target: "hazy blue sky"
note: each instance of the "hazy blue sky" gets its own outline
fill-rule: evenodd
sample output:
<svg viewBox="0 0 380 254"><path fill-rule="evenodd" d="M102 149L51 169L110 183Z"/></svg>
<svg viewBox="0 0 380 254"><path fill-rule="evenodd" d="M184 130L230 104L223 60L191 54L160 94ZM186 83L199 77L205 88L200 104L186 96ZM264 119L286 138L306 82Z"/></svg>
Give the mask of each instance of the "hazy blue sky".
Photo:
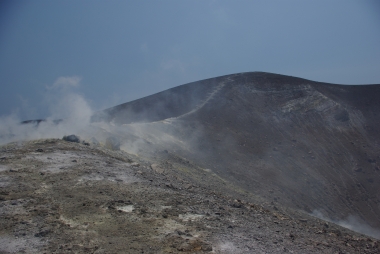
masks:
<svg viewBox="0 0 380 254"><path fill-rule="evenodd" d="M319 81L350 84L380 83L380 1L321 0L221 1L194 0L128 1L49 1L2 1L0 7L0 117L14 113L25 119L46 117L49 113L49 106L63 93L68 91L82 95L94 109L98 110L145 96L189 82L237 72L262 71L291 75Z"/></svg>

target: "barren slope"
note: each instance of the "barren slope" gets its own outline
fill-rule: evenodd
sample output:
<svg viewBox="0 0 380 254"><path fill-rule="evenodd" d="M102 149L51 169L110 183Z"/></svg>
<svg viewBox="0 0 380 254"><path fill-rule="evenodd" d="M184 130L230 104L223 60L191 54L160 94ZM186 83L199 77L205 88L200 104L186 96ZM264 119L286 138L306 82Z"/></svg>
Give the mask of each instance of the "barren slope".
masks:
<svg viewBox="0 0 380 254"><path fill-rule="evenodd" d="M210 169L225 180L277 206L286 206L300 209L309 213L317 213L335 220L341 220L353 215L360 221L365 222L374 227L380 227L380 99L380 85L347 86L322 83L286 76L264 73L240 73L191 83L109 109L96 115L93 120L124 124L110 131L124 138L125 147L138 144L138 149L148 151L154 144L161 149L190 159L202 167ZM135 124L142 121L146 124Z"/></svg>
<svg viewBox="0 0 380 254"><path fill-rule="evenodd" d="M232 187L214 174L180 157L166 152L166 160L154 161L146 161L121 151L112 151L100 146L87 146L55 139L50 139L8 144L0 147L0 253L284 253L379 253L379 241L364 236L298 212L279 208L273 209L246 200L252 199L249 193L235 193L236 186Z"/></svg>

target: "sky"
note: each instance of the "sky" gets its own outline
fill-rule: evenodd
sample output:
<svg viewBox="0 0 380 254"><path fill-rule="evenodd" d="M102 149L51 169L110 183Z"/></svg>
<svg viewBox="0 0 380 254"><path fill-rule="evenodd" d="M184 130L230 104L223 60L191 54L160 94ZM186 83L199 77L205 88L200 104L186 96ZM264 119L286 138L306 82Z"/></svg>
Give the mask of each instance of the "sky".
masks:
<svg viewBox="0 0 380 254"><path fill-rule="evenodd" d="M317 81L344 84L380 84L380 0L359 0L286 0L257 1L177 0L135 0L115 1L83 0L47 1L43 0L15 1L1 0L0 8L0 118L15 115L22 120L45 118L51 114L51 109L61 97L73 94L82 96L94 111L99 110L143 97L186 83L228 74L253 71L264 71L300 77Z"/></svg>

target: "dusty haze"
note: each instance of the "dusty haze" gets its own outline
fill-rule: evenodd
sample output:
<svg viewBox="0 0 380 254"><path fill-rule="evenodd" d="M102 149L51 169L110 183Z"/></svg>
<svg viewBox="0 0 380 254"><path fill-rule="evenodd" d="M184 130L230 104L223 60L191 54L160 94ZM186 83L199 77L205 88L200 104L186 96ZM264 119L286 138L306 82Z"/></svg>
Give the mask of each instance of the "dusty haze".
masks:
<svg viewBox="0 0 380 254"><path fill-rule="evenodd" d="M380 216L380 166L380 132L378 127L380 123L380 85L347 86L322 83L287 76L258 72L229 75L186 84L141 99L116 106L94 114L83 97L73 94L65 96L56 104L51 117L40 123L19 125L21 119L10 117L1 119L1 143L44 138L61 138L65 135L76 134L89 142L93 137L103 145L108 137L116 137L121 143L121 149L131 154L151 160L164 160L171 156L179 156L215 175L232 186L237 186L254 197L254 201L267 205L273 208L284 207L295 209L374 237L379 238ZM64 119L58 125L55 119Z"/></svg>

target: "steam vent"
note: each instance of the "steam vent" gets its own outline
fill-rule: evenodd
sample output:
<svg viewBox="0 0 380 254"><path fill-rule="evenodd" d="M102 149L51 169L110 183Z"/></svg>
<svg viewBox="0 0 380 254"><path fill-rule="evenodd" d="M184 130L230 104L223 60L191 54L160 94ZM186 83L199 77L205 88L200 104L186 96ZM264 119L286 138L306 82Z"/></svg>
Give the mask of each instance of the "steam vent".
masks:
<svg viewBox="0 0 380 254"><path fill-rule="evenodd" d="M0 247L0 253L73 253L347 253L379 253L380 223L380 85L343 85L322 83L294 77L260 72L250 72L223 76L190 83L95 113L88 128L78 135L87 142L72 143L59 139L33 140L21 144L11 143L0 147L0 215ZM117 144L116 149L110 149L110 140Z"/></svg>

